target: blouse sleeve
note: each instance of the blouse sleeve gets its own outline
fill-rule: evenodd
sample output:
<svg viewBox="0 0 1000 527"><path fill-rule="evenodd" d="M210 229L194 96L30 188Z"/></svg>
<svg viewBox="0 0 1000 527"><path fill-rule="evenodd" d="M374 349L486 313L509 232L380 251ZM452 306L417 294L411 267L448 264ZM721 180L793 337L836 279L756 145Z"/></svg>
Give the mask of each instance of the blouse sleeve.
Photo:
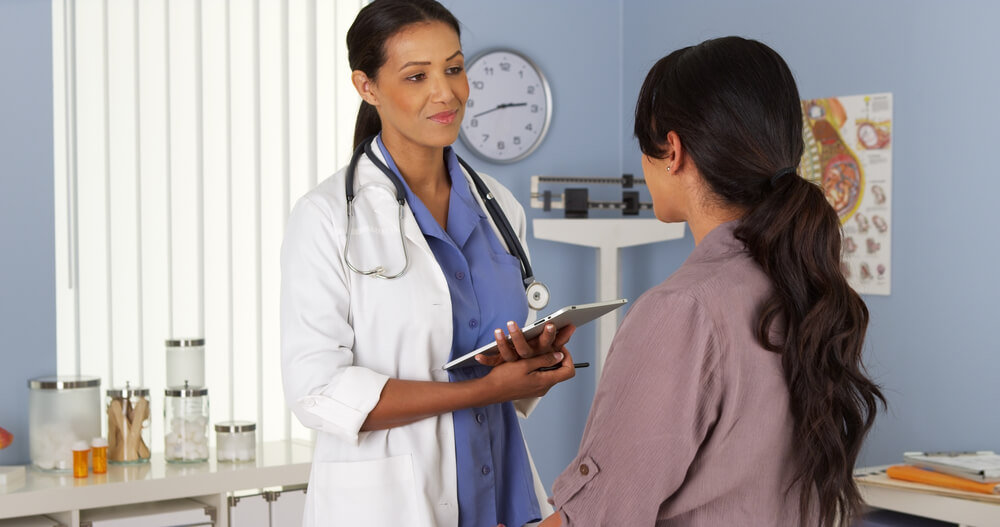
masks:
<svg viewBox="0 0 1000 527"><path fill-rule="evenodd" d="M388 376L354 365L354 331L349 321L350 299L348 278L338 250L343 245L338 241L332 220L324 210L306 197L299 201L289 218L281 251L281 351L283 386L287 403L303 425L357 442L367 433L359 430L378 401Z"/></svg>
<svg viewBox="0 0 1000 527"><path fill-rule="evenodd" d="M653 525L663 502L679 488L700 446L717 418L721 391L717 349L711 320L696 300L685 294L674 292L650 292L633 306L613 341L595 397L577 456L557 479L553 488L555 507L561 512L564 525Z"/></svg>

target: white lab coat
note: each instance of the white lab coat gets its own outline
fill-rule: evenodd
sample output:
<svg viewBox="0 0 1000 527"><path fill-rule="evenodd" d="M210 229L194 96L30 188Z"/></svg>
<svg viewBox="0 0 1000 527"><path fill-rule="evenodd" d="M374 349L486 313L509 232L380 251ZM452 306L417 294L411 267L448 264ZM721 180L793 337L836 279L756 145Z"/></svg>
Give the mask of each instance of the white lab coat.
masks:
<svg viewBox="0 0 1000 527"><path fill-rule="evenodd" d="M289 217L281 254L281 346L283 386L287 403L304 426L318 430L304 516L304 526L406 525L444 527L458 525L456 464L452 414L445 414L387 430L360 432L360 427L378 400L388 378L447 382L448 374L441 368L449 359L452 340L452 310L447 282L409 207L405 206L403 232L410 265L403 276L392 281L363 276L348 269L343 258L346 236L345 168L302 197ZM398 207L393 191L369 189L356 194L350 246L350 262L361 270L383 265L391 275L403 266ZM524 245L526 226L525 212L510 192L493 179L482 175ZM355 189L372 182L393 189L390 180L363 154L358 164ZM535 487L543 517L552 511L533 465ZM526 416L538 401L534 399L514 403L521 415ZM373 144L373 152L381 158L381 151ZM497 258L514 258L506 253Z"/></svg>

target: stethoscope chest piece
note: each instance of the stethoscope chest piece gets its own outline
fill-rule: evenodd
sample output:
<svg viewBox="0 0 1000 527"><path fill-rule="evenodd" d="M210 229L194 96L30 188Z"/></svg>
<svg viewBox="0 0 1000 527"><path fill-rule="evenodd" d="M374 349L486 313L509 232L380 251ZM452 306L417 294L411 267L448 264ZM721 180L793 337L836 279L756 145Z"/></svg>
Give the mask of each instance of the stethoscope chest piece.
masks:
<svg viewBox="0 0 1000 527"><path fill-rule="evenodd" d="M543 283L534 280L526 289L526 293L528 304L530 308L537 311L543 309L548 305L550 297L549 290Z"/></svg>

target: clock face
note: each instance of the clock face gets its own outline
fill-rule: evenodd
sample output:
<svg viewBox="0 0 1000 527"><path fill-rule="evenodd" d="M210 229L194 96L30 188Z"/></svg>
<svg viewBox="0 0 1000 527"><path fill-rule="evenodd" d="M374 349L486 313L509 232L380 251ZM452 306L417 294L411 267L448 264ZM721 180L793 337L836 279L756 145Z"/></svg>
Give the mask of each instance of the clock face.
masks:
<svg viewBox="0 0 1000 527"><path fill-rule="evenodd" d="M548 84L543 74L529 59L515 52L507 50L493 50L485 53L473 59L466 68L470 91L460 135L466 146L479 156L496 163L507 163L519 160L530 154L540 144L548 129L551 117L551 96Z"/></svg>

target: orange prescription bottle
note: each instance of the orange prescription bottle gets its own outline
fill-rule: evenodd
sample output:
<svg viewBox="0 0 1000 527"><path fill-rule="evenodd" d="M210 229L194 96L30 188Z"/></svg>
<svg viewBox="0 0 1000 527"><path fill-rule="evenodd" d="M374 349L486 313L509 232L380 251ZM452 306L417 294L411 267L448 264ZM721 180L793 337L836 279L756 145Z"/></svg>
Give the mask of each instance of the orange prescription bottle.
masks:
<svg viewBox="0 0 1000 527"><path fill-rule="evenodd" d="M88 458L90 447L86 441L81 440L73 443L72 449L73 453L73 474L75 478L84 478L88 477Z"/></svg>
<svg viewBox="0 0 1000 527"><path fill-rule="evenodd" d="M103 474L107 472L108 452L108 442L104 437L93 438L91 442L92 456L92 469L95 474Z"/></svg>

